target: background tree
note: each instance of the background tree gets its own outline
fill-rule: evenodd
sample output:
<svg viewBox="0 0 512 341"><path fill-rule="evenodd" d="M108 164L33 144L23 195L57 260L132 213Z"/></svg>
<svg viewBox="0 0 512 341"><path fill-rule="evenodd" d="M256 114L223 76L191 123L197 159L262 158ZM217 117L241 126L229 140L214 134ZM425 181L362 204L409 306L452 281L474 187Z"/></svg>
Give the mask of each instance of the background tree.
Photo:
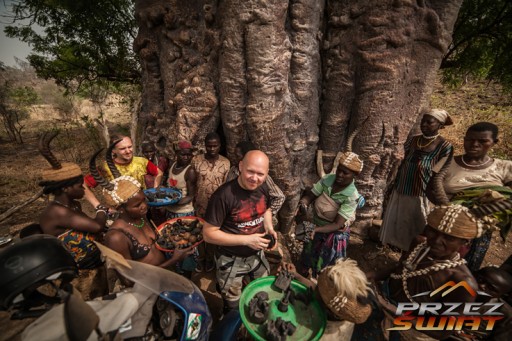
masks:
<svg viewBox="0 0 512 341"><path fill-rule="evenodd" d="M11 14L6 16L12 20L12 24L7 26L5 30L7 36L20 39L32 46L32 52L27 58L30 64L36 71L38 76L47 79L53 79L67 90L98 103L98 94L121 93L131 104L132 114L136 117L140 80L140 66L132 48L132 43L137 31L134 15L134 0L81 1L67 0L46 1L28 0L12 1ZM107 122L101 114L99 119L86 122L89 128L95 127L108 142Z"/></svg>
<svg viewBox="0 0 512 341"><path fill-rule="evenodd" d="M422 109L427 107L436 73L444 57L445 64L460 67L467 64L457 60L464 46L487 46L474 31L486 21L502 35L509 1L500 1L479 19L460 19L456 29L462 38L452 42L451 35L462 0L390 0L386 1L368 0L247 0L242 2L231 0L159 0L135 1L136 24L132 17L133 1L93 1L87 3L61 0L49 2L23 0L16 3L15 20L26 18L45 29L41 34L31 27L10 27L6 32L34 45L38 54L28 58L42 76L58 78L62 84L103 79L134 81L142 79L143 90L138 124L139 134L156 142L158 146L172 154L171 142L185 137L198 145L208 131L217 130L224 136L229 157L238 141L249 138L271 156L272 174L289 198L280 214L285 227L289 225L300 191L315 180L314 161L316 149L325 150L325 168L330 169L335 153L347 147L347 137L366 121L352 147L365 156L366 166L357 184L369 200L360 217L371 218L379 214L384 189L392 178L403 154L402 145ZM132 43L138 25L139 31L132 44L143 66L141 74L127 46ZM470 9L490 5L487 1L466 0ZM493 63L500 62L499 58L486 58ZM462 29L467 24L474 29Z"/></svg>
<svg viewBox="0 0 512 341"><path fill-rule="evenodd" d="M355 152L364 154L366 166L358 179L358 187L368 200L360 218L371 219L379 214L384 191L403 155L403 144L422 109L427 107L433 84L443 56L451 42L451 34L462 0L419 1L401 0L328 1L306 0L188 1L138 0L135 9L140 31L133 45L142 60L143 76L143 94L139 124L146 137L156 142L159 147L169 149L173 140L188 138L198 146L208 131L219 130L224 134L229 157L233 155L234 146L241 140L250 139L269 155L271 160L271 174L287 195L287 200L280 214L283 231L287 233L301 190L317 178L313 168L316 149L321 149L333 156L324 159L326 168L330 170L334 154L347 147L347 137L365 122L353 146Z"/></svg>
<svg viewBox="0 0 512 341"><path fill-rule="evenodd" d="M3 86L0 87L0 118L7 135L11 141L21 144L24 142L21 133L24 127L23 121L28 117L28 108L37 102L38 98L37 94L33 88L27 86L17 87L13 86L12 82L8 80L5 80Z"/></svg>
<svg viewBox="0 0 512 341"><path fill-rule="evenodd" d="M133 12L133 0L93 0L87 1L59 0L53 1L21 0L12 2L11 13L5 16L13 22L5 30L8 37L17 38L29 44L33 51L27 58L40 77L56 79L57 83L71 89L76 89L84 83L95 82L123 82L138 83L140 79L139 65L131 47L132 42L136 34L136 27Z"/></svg>
<svg viewBox="0 0 512 341"><path fill-rule="evenodd" d="M469 76L496 81L511 89L512 83L512 1L506 0L465 0L462 5L453 31L453 41L443 59L441 66L445 76L445 80L454 83L459 83Z"/></svg>

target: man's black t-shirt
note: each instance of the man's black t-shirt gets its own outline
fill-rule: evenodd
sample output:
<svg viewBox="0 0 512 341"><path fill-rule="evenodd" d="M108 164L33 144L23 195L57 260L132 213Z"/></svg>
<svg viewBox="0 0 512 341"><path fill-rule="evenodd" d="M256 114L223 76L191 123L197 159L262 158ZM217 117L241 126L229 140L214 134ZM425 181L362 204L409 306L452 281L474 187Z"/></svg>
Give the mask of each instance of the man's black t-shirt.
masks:
<svg viewBox="0 0 512 341"><path fill-rule="evenodd" d="M204 218L209 224L220 227L223 232L234 234L251 234L264 232L263 222L264 214L269 206L269 191L267 185L264 183L254 191L245 190L238 184L238 179L235 179L222 185L214 192L209 201L207 210ZM219 246L221 252L229 255L245 257L256 254L258 251L246 246Z"/></svg>

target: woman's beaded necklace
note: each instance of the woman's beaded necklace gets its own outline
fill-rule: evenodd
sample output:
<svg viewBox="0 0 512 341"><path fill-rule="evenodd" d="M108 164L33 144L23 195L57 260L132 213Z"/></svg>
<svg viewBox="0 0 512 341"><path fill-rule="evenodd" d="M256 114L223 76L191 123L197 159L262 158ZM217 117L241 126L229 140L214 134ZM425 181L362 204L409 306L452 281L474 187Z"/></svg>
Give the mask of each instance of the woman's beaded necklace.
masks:
<svg viewBox="0 0 512 341"><path fill-rule="evenodd" d="M448 260L437 261L437 263L425 268L417 270L414 270L423 257L418 257L419 252L423 250L426 246L426 241L416 246L408 257L404 264L401 274L391 274L390 277L394 279L401 279L404 292L406 296L411 302L415 303L408 289L407 280L414 277L427 274L432 271L435 272L442 270L453 268L466 264L466 260L460 258L460 254L457 252L452 259Z"/></svg>
<svg viewBox="0 0 512 341"><path fill-rule="evenodd" d="M427 140L433 140L437 138L440 134L438 134L431 136L427 136L423 134L422 133L422 137Z"/></svg>
<svg viewBox="0 0 512 341"><path fill-rule="evenodd" d="M135 227L139 229L142 229L145 224L145 221L143 217L142 216L140 224L136 224L131 222L126 222L130 225Z"/></svg>
<svg viewBox="0 0 512 341"><path fill-rule="evenodd" d="M487 160L479 164L473 165L471 165L465 162L464 157L464 155L461 156L461 161L466 167L473 168L477 168L485 165L489 163L489 162L493 159L489 157Z"/></svg>
<svg viewBox="0 0 512 341"><path fill-rule="evenodd" d="M416 144L418 148L422 149L427 147L433 143L437 138L439 135L440 134L436 134L436 135L428 137L427 137L424 135L417 139L417 143ZM426 145L421 145L420 140L421 142L421 137L430 141L425 144Z"/></svg>

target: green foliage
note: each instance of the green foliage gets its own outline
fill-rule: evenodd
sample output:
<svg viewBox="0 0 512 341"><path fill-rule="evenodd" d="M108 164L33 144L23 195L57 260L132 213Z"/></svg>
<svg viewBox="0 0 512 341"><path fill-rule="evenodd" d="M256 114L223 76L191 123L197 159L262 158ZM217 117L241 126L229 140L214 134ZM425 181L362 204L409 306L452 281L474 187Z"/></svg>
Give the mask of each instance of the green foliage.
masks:
<svg viewBox="0 0 512 341"><path fill-rule="evenodd" d="M9 95L10 99L13 103L13 105L19 108L25 108L38 102L39 98L36 92L33 88L26 86L14 88L9 91Z"/></svg>
<svg viewBox="0 0 512 341"><path fill-rule="evenodd" d="M66 122L59 127L60 134L57 136L55 144L56 145L56 149L63 153L65 160L70 160L79 164L86 164L93 153L103 147L103 142L92 120L88 118L81 117L82 122L76 121L70 121Z"/></svg>
<svg viewBox="0 0 512 341"><path fill-rule="evenodd" d="M27 58L40 77L55 79L57 83L64 86L69 90L76 90L86 84L100 81L138 83L140 78L139 64L131 47L137 30L134 14L134 0L90 0L86 1L66 0L41 1L37 0L21 0L12 3L11 19L13 23L5 28L7 36L19 39L29 44L34 51Z"/></svg>
<svg viewBox="0 0 512 341"><path fill-rule="evenodd" d="M24 127L22 121L28 118L28 108L37 102L38 98L37 94L34 89L27 86L18 87L14 87L12 81L6 80L0 88L0 120L9 139L13 142L21 144L23 143L23 139L21 133Z"/></svg>
<svg viewBox="0 0 512 341"><path fill-rule="evenodd" d="M53 82L45 81L38 85L38 94L41 98L41 104L46 104L51 106L59 112L64 117L70 117L76 110L74 102L74 96L68 94L60 87Z"/></svg>
<svg viewBox="0 0 512 341"><path fill-rule="evenodd" d="M442 62L441 67L443 69L445 82L454 85L458 85L465 81L468 76L480 79L493 80L499 82L507 89L512 89L512 31L512 0L465 0L462 5L453 31L453 41Z"/></svg>
<svg viewBox="0 0 512 341"><path fill-rule="evenodd" d="M80 119L85 127L86 134L88 137L88 141L90 141L93 145L94 151L99 150L97 149L103 148L104 141L102 140L96 125L95 121L92 119L87 115L82 115ZM100 116L97 120L101 121L104 115L103 111L102 113L101 111Z"/></svg>

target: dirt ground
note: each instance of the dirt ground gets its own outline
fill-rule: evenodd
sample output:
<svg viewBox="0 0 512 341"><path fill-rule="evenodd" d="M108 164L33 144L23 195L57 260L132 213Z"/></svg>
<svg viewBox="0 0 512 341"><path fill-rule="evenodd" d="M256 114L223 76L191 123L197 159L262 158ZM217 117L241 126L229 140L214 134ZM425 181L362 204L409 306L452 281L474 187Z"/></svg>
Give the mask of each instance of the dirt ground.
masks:
<svg viewBox="0 0 512 341"><path fill-rule="evenodd" d="M487 120L499 123L502 133L500 147L495 149L495 155L511 160L512 146L511 128L512 106L510 97L504 95L495 88L482 90L482 83L457 90L451 90L439 86L433 94L433 106L447 108L457 123L443 132L444 136L454 143L460 152L463 132L468 125L479 120ZM42 168L48 166L37 150L37 135L40 131L41 123L34 123L26 129L25 144L19 145L8 142L0 133L0 215L12 207L25 201L40 189L37 185ZM353 233L348 248L348 255L357 261L365 272L376 270L395 265L400 255L387 248L382 247L372 240ZM59 138L54 149L58 158L78 161L85 173L87 160L94 148L82 130L75 128L66 130ZM39 213L46 206L47 198L40 198L0 223L0 236L10 235L15 236L22 227L38 220ZM218 319L221 309L221 300L215 289L213 273L192 275L194 282L203 289L214 317ZM500 265L512 252L512 244L510 235L504 243L496 233L483 265ZM281 238L281 246L285 260L296 260L298 250L294 247L283 247L292 245L291 241ZM16 329L5 324L7 315L0 312L0 340L8 339ZM92 212L92 208L85 201L83 205L85 212ZM52 122L47 122L46 126L52 125Z"/></svg>

